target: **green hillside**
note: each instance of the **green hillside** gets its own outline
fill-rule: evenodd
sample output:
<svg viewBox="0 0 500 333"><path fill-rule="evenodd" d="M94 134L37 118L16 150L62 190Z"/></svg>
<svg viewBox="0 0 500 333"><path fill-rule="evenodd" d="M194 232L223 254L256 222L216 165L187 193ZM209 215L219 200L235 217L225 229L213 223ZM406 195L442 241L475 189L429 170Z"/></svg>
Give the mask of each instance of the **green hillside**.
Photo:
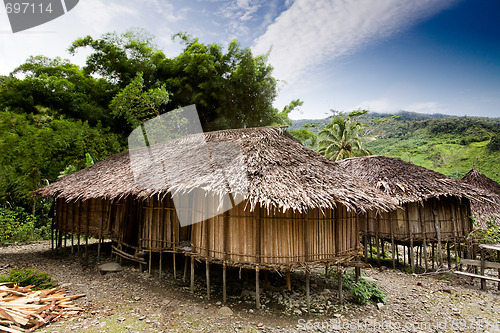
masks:
<svg viewBox="0 0 500 333"><path fill-rule="evenodd" d="M500 118L462 117L451 117L443 115L425 115L407 112L402 112L398 118L383 122L375 121L391 116L386 114L378 114L370 113L360 119L366 124L366 135L377 138L371 141L367 140L365 145L373 154L397 157L421 166L437 171L454 178L460 178L474 166L491 179L500 182ZM311 131L316 132L329 121L325 119L315 120L296 120L290 130L303 128L303 124L319 124L319 127L311 128Z"/></svg>

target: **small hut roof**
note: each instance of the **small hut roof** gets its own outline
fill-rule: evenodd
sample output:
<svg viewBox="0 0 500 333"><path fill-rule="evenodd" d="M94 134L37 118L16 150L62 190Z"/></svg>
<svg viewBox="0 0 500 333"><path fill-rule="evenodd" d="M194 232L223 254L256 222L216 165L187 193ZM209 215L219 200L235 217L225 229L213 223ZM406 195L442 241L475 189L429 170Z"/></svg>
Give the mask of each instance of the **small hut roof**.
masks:
<svg viewBox="0 0 500 333"><path fill-rule="evenodd" d="M440 173L401 160L401 159L383 156L375 156L371 156L350 158L336 162L344 171L362 179L393 197L397 199L400 204L411 202L420 202L433 197L448 196L465 197L469 199L481 199L485 192L477 191L470 186L459 181L450 178Z"/></svg>
<svg viewBox="0 0 500 333"><path fill-rule="evenodd" d="M479 171L477 169L473 168L463 177L461 181L474 187L486 191L490 196L491 201L477 202L471 202L471 208L473 212L480 221L483 221L494 214L500 214L500 184L499 184L486 176Z"/></svg>
<svg viewBox="0 0 500 333"><path fill-rule="evenodd" d="M302 145L286 132L284 127L257 128L225 130L203 133L205 139L208 144L231 143L238 146L243 156L247 181L245 191L237 194L243 194L250 203L252 209L258 204L265 207L284 211L290 209L300 211L315 208L333 208L338 203L346 206L349 210L364 211L375 209L385 211L397 208L397 201L347 174L336 164ZM84 200L92 198L116 199L131 196L142 199L172 191L188 191L198 188L216 192L227 185L227 178L238 172L229 160L224 167L223 176L218 178L204 178L196 169L200 142L189 135L180 139L182 150L174 149L170 146L162 150L163 155L174 161L181 159L190 163L178 163L172 172L186 181L157 189L145 189L136 184L130 164L130 159L128 151L113 156L92 166L66 176L51 184L34 192L38 195L62 198L68 201Z"/></svg>

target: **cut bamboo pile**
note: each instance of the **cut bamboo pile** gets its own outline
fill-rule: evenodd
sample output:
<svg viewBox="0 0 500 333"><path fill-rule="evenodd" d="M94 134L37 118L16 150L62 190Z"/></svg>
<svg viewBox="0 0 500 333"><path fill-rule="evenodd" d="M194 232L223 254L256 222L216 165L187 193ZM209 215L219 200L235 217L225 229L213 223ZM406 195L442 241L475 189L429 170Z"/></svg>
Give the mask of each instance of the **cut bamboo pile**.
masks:
<svg viewBox="0 0 500 333"><path fill-rule="evenodd" d="M33 286L20 287L17 283L10 282L0 284L0 332L18 333L21 332L32 332L51 321L76 315L83 310L71 301L86 295L84 294L65 296L65 289L55 288L37 291L30 290Z"/></svg>

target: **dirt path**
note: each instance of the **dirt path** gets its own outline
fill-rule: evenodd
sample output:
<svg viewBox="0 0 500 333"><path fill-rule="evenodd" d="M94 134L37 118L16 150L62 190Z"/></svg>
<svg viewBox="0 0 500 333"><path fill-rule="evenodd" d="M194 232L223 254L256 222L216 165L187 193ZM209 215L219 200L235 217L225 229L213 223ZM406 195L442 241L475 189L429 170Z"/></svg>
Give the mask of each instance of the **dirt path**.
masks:
<svg viewBox="0 0 500 333"><path fill-rule="evenodd" d="M124 264L124 271L116 273L100 274L95 259L95 252L91 252L87 261L65 251L49 251L49 242L38 243L4 246L0 247L0 273L6 273L10 267L36 267L49 273L72 294L86 293L86 297L76 301L87 310L82 315L46 326L40 332L225 332L335 332L342 331L379 332L500 332L500 293L493 282L488 282L488 291L479 291L479 281L456 277L452 274L428 275L410 275L397 270L368 269L363 272L370 278L376 280L387 296L386 303L380 311L373 303L362 306L347 302L342 306L338 303L333 278L326 279L319 271L313 274L311 295L314 306L310 314L306 314L303 292L303 277L300 272L293 275L293 292L286 293L280 289L281 277L276 274L262 277L264 310L254 310L251 272L243 272L241 281L237 269L229 273L228 307L234 312L231 316L220 315L221 304L220 279L216 272L212 279L213 289L211 302L206 299L202 264L197 275L196 292L194 296L189 293L189 282L182 283L182 265L178 269L178 279L174 280L172 269L166 261L162 280L158 281L158 276L139 271L135 265Z"/></svg>

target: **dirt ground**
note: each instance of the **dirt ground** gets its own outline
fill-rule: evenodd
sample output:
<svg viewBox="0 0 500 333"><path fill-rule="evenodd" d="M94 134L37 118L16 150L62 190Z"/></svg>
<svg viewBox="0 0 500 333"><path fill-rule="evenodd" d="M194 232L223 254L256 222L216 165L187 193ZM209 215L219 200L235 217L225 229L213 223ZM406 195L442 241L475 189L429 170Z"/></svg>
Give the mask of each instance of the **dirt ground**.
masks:
<svg viewBox="0 0 500 333"><path fill-rule="evenodd" d="M183 259L178 257L177 279L174 280L171 255L163 260L164 269L160 281L156 270L151 274L139 270L137 264L124 262L122 272L101 274L98 269L98 265L109 260L109 253L103 256L100 263L96 262L95 246L86 259L66 250L51 251L49 242L0 246L0 274L6 274L11 267L36 267L51 274L71 294L85 293L86 297L76 300L86 310L81 315L49 324L38 332L270 332L492 332L500 332L500 292L495 282L487 282L487 291L480 291L479 281L460 277L451 273L414 275L399 270L373 268L362 270L368 278L376 281L387 296L385 305L378 307L372 303L360 306L349 301L349 294L343 306L338 303L334 279L325 277L323 269L312 273L311 287L312 310L305 308L304 279L301 271L292 275L293 292L284 292L284 277L276 273L261 274L264 309L255 310L252 292L256 275L251 271L228 270L228 307L232 312L231 316L222 314L221 275L219 266L213 265L211 283L212 296L210 302L206 297L205 280L205 265L197 265L195 296L189 292L189 281L182 282Z"/></svg>

